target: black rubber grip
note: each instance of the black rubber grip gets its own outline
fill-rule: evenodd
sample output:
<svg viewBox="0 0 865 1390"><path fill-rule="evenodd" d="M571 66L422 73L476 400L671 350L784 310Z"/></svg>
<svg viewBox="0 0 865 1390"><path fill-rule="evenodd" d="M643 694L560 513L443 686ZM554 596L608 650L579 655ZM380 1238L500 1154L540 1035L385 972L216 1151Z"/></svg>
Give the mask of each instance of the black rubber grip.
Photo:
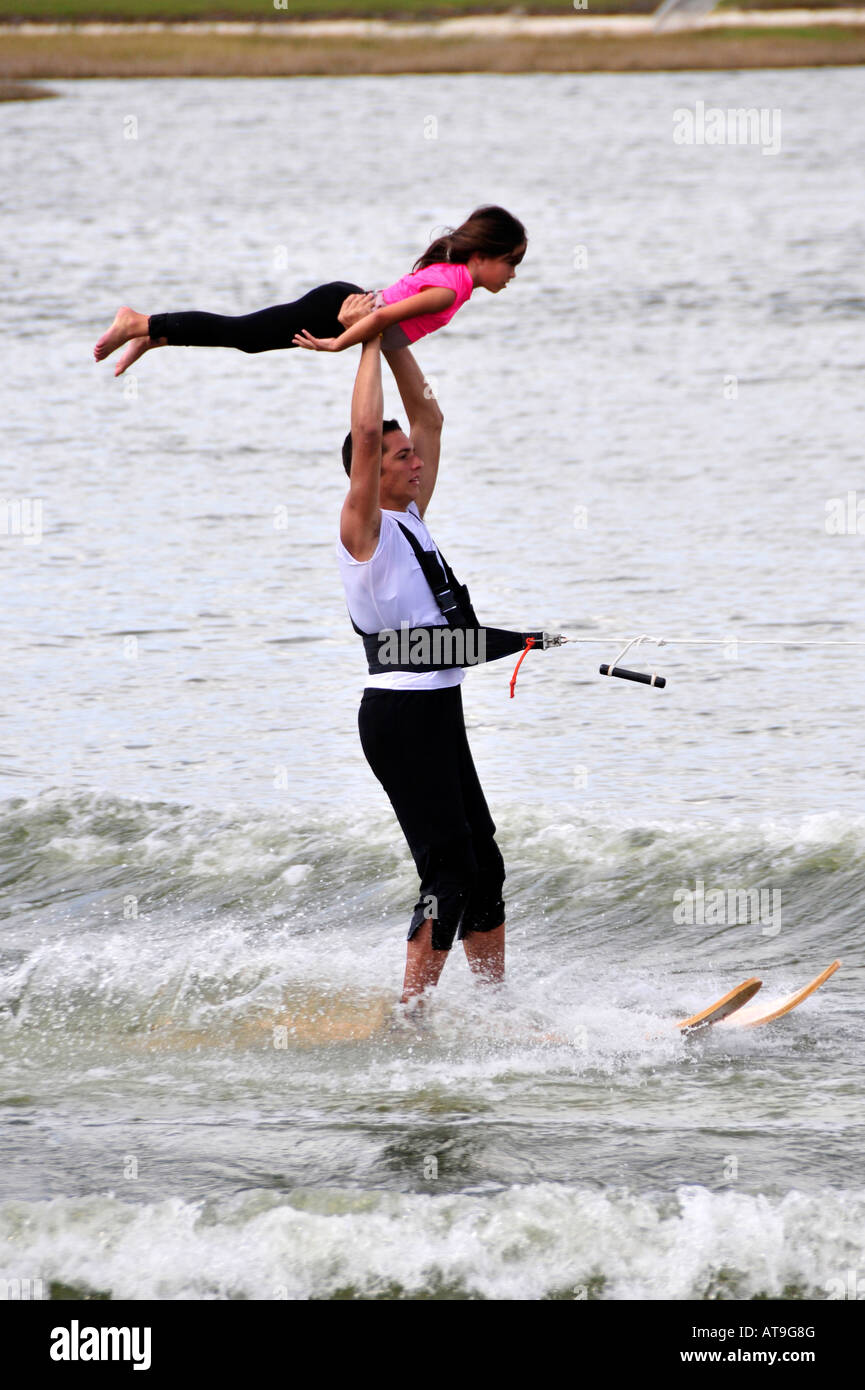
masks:
<svg viewBox="0 0 865 1390"><path fill-rule="evenodd" d="M658 688L664 688L667 680L661 676L655 676L618 667L611 667L605 663L600 665L600 674L618 677L628 680L654 686Z"/></svg>

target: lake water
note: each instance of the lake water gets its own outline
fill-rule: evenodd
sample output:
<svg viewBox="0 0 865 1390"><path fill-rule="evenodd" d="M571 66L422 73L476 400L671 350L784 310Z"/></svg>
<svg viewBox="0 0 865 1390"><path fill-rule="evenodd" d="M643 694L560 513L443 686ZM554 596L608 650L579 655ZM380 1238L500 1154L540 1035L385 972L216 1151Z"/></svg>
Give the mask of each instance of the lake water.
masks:
<svg viewBox="0 0 865 1390"><path fill-rule="evenodd" d="M600 1298L816 1297L862 1262L861 1083L865 823L861 714L865 540L861 135L865 74L843 71L55 83L57 100L0 106L6 235L0 551L5 614L0 742L0 1105L0 1275L131 1298L450 1296L529 1299L583 1289ZM478 990L455 955L423 1033L370 1031L397 997L416 875L389 808L360 751L355 719L365 669L337 579L333 539L345 485L339 457L357 357L183 349L150 353L119 381L90 353L117 306L244 313L338 277L377 287L403 274L437 229L493 200L527 223L530 250L505 295L476 294L451 326L417 348L446 416L441 478L427 520L486 621L557 629L583 641L527 658L511 701L507 661L468 675L464 691L470 737L508 868L509 982L497 999ZM682 1040L668 1025L755 973L772 996L803 984L838 955L843 969L795 1014L768 1027ZM754 107L781 144L677 144L686 112ZM675 904L696 886L779 895L772 919L677 921ZM597 668L639 633L705 644L642 647L625 661L666 675L664 691L600 678ZM384 413L402 413L389 383Z"/></svg>

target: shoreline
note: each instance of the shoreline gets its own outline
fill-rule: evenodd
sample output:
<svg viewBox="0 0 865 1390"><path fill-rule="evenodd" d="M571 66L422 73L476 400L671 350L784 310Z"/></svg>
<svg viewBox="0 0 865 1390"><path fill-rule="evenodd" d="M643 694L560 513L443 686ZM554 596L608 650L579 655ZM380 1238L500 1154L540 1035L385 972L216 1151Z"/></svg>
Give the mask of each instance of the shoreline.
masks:
<svg viewBox="0 0 865 1390"><path fill-rule="evenodd" d="M709 15L693 25L655 29L653 15L588 16L584 11L570 16L472 16L437 21L329 20L305 22L205 22L60 25L0 24L0 80L6 85L31 81L96 78L341 76L466 73L707 71L865 65L865 10L725 12Z"/></svg>
<svg viewBox="0 0 865 1390"><path fill-rule="evenodd" d="M93 21L80 22L0 21L0 43L6 36L49 37L70 35L113 36L176 34L199 36L214 35L234 37L257 36L280 39L380 39L392 43L414 38L458 40L479 37L494 40L520 38L576 38L581 36L638 37L646 38L665 33L695 33L736 28L793 29L808 27L865 25L865 8L810 9L806 7L777 10L719 10L700 17L666 20L659 25L655 14L594 15L585 10L568 16L552 16L505 14L459 16L442 20L384 19L263 20Z"/></svg>

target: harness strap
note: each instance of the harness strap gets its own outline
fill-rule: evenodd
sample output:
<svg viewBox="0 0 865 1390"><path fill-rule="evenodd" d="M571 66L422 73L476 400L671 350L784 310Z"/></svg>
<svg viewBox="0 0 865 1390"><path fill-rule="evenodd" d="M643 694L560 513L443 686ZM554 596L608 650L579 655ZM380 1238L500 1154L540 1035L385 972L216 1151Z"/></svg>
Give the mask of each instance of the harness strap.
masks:
<svg viewBox="0 0 865 1390"><path fill-rule="evenodd" d="M526 633L482 626L472 606L468 588L458 581L447 561L440 552L425 550L411 530L398 521L399 528L414 553L444 619L444 624L412 627L405 621L398 630L388 629L372 634L364 633L349 615L354 631L362 637L370 675L400 671L415 674L428 670L444 670L481 664L523 651L523 656L532 646L545 647L551 640L542 632Z"/></svg>
<svg viewBox="0 0 865 1390"><path fill-rule="evenodd" d="M399 528L411 547L448 626L453 628L479 627L480 623L471 604L468 588L460 583L445 558L423 548L414 533L399 521Z"/></svg>
<svg viewBox="0 0 865 1390"><path fill-rule="evenodd" d="M411 627L406 623L398 630L384 630L375 634L361 634L367 659L369 674L377 674L398 671L416 674L428 670L444 670L479 665L527 650L534 646L544 647L544 632L526 633L481 626L453 628L444 625Z"/></svg>

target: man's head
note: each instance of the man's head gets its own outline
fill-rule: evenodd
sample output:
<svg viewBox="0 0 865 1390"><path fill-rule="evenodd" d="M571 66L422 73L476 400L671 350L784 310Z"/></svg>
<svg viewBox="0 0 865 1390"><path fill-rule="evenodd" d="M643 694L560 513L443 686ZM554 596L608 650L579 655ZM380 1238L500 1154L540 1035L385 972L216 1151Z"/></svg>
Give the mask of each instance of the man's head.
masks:
<svg viewBox="0 0 865 1390"><path fill-rule="evenodd" d="M382 456L380 480L380 492L381 506L388 510L403 510L416 498L419 488L419 479L423 464L396 419L382 421ZM352 450L352 439L350 431L342 445L342 461L347 475L351 476Z"/></svg>
<svg viewBox="0 0 865 1390"><path fill-rule="evenodd" d="M352 451L352 438L350 430L344 440L342 447L342 461L346 474L350 477L351 473ZM402 430L397 420L393 419L382 421L382 444L383 456L387 446L387 435Z"/></svg>

